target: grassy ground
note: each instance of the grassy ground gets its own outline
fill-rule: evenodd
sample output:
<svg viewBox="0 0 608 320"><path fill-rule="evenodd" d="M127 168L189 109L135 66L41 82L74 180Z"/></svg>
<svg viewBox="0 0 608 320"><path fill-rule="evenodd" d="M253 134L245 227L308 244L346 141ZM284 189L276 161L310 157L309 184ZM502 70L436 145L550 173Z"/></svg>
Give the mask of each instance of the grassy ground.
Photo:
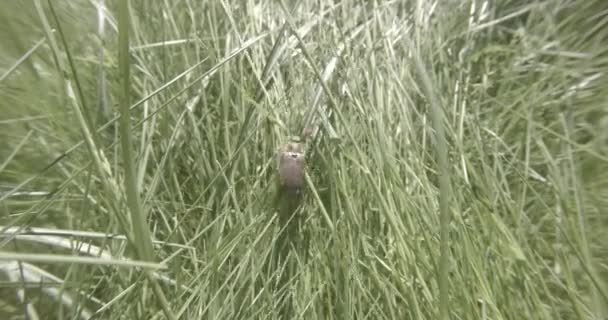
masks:
<svg viewBox="0 0 608 320"><path fill-rule="evenodd" d="M2 319L501 319L606 319L608 310L608 96L608 5L604 0L490 1L130 1L61 1L1 1L0 6L0 311ZM306 150L306 185L299 197L287 193L277 184L277 149L305 128L319 128Z"/></svg>

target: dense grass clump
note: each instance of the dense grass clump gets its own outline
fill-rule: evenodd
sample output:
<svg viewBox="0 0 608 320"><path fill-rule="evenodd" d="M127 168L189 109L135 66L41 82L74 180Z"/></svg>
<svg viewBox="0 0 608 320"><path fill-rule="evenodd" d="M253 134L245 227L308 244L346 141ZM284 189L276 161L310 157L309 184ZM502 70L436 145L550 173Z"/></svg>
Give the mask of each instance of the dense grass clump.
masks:
<svg viewBox="0 0 608 320"><path fill-rule="evenodd" d="M0 319L604 319L608 311L608 90L608 6L604 0L490 1L83 1L5 1L0 4L0 242ZM305 183L300 193L287 192L278 182L277 152L299 135L306 157Z"/></svg>

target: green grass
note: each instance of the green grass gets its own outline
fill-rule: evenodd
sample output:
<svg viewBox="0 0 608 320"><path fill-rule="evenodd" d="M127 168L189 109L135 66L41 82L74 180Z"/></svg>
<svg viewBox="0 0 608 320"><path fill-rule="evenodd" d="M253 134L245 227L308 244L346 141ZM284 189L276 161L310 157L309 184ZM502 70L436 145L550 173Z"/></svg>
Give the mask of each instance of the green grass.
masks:
<svg viewBox="0 0 608 320"><path fill-rule="evenodd" d="M0 319L605 319L608 308L608 99L608 5L602 0L484 1L139 1L32 1L5 1L0 4L0 224ZM285 194L277 184L277 150L308 127L318 127L318 133L307 145L307 184L300 198Z"/></svg>

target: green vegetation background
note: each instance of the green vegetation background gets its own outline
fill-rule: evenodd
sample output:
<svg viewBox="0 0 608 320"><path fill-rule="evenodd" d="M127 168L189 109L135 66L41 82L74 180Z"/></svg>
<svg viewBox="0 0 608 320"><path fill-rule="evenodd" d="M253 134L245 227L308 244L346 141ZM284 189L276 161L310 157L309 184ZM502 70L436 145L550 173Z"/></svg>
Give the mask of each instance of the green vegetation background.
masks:
<svg viewBox="0 0 608 320"><path fill-rule="evenodd" d="M0 10L0 318L5 319L165 319L438 319L446 309L451 319L607 319L608 298L608 2L601 0L556 1L289 1L131 1L129 13L120 1L2 1ZM307 186L300 198L290 198L277 189L276 162L278 148L305 127L320 128L307 150ZM447 199L449 223L441 223L439 198ZM441 148L441 130L431 118L439 114L448 148ZM448 172L449 188L440 190L441 172ZM441 274L447 277L447 296L441 296ZM443 150L447 153L447 165L436 161ZM118 117L131 105L130 117Z"/></svg>

